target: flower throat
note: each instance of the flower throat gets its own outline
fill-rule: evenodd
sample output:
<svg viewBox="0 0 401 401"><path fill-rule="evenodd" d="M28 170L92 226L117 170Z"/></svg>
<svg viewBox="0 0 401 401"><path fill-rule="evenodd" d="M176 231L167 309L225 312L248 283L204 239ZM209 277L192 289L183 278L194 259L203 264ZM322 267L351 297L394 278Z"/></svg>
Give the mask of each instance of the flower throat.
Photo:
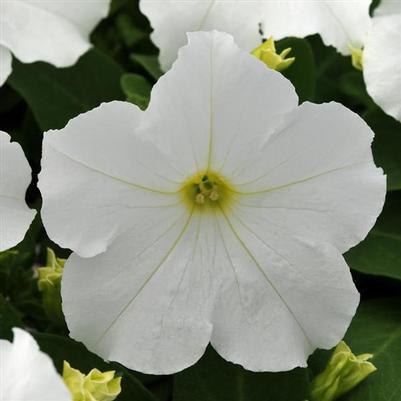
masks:
<svg viewBox="0 0 401 401"><path fill-rule="evenodd" d="M220 206L226 203L231 196L230 187L224 179L217 174L209 171L210 172L197 173L186 181L183 186L183 191L185 195L186 201L190 203L191 207L195 205L202 208Z"/></svg>

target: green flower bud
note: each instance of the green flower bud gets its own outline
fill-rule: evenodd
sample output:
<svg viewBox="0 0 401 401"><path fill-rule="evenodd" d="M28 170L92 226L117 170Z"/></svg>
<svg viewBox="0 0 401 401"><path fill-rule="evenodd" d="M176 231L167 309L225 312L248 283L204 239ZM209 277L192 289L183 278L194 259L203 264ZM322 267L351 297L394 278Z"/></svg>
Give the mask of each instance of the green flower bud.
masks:
<svg viewBox="0 0 401 401"><path fill-rule="evenodd" d="M47 259L46 266L37 269L38 273L38 287L42 295L43 306L47 315L52 322L63 325L64 323L64 318L61 307L61 294L60 294L63 269L65 263L65 259L57 258L53 250L49 248L47 250Z"/></svg>
<svg viewBox="0 0 401 401"><path fill-rule="evenodd" d="M357 48L353 46L350 44L348 44L348 47L351 53L351 59L353 67L357 69L362 71L363 69L363 49L361 48Z"/></svg>
<svg viewBox="0 0 401 401"><path fill-rule="evenodd" d="M63 379L70 391L74 401L114 401L121 392L121 377L115 378L115 371L100 372L98 369L92 369L87 376L85 375L78 370L71 367L67 361L64 361L63 372Z"/></svg>
<svg viewBox="0 0 401 401"><path fill-rule="evenodd" d="M253 55L263 62L270 68L277 71L282 71L286 69L295 61L295 57L293 57L286 59L286 57L292 49L288 47L279 54L277 54L273 37L271 37L268 39L258 47L251 52L252 56Z"/></svg>
<svg viewBox="0 0 401 401"><path fill-rule="evenodd" d="M364 354L355 356L345 342L341 341L337 346L334 351L325 370L314 379L312 383L311 401L333 401L351 390L373 372L377 370L372 363L367 361L374 355L370 354Z"/></svg>

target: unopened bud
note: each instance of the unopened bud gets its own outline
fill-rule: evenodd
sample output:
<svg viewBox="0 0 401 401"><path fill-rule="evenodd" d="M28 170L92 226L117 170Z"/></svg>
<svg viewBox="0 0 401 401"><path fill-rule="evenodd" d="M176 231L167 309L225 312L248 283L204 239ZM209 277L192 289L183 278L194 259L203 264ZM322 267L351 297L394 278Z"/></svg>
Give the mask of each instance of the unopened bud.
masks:
<svg viewBox="0 0 401 401"><path fill-rule="evenodd" d="M363 50L364 49L355 47L350 44L348 44L348 47L351 53L351 59L353 67L357 69L362 71L363 69Z"/></svg>
<svg viewBox="0 0 401 401"><path fill-rule="evenodd" d="M43 306L47 315L52 322L60 325L64 325L64 318L61 307L61 294L60 294L63 269L65 263L65 259L57 258L53 250L49 248L47 250L47 257L46 266L37 269L38 273L38 287L42 295Z"/></svg>
<svg viewBox="0 0 401 401"><path fill-rule="evenodd" d="M86 376L78 370L71 367L67 361L64 361L63 374L63 378L65 383L69 389L74 401L114 401L121 392L121 377L115 377L115 371L102 372L97 369L92 369Z"/></svg>
<svg viewBox="0 0 401 401"><path fill-rule="evenodd" d="M367 361L374 355L370 354L364 354L355 356L345 342L341 341L337 346L334 351L325 370L314 379L312 383L311 397L311 401L333 401L351 390L361 382L369 375L377 369L372 363Z"/></svg>
<svg viewBox="0 0 401 401"><path fill-rule="evenodd" d="M295 61L295 57L287 58L286 57L290 52L292 48L287 48L283 50L280 54L277 54L275 43L272 36L268 39L258 47L251 52L252 56L253 55L263 62L270 68L277 71L282 71L286 69Z"/></svg>

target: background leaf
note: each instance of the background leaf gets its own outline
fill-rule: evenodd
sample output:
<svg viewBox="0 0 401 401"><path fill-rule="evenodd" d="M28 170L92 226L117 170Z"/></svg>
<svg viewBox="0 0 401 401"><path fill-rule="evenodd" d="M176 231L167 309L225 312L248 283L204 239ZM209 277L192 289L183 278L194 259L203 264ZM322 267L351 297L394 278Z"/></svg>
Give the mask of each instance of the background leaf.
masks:
<svg viewBox="0 0 401 401"><path fill-rule="evenodd" d="M37 215L32 224L23 241L15 247L10 250L0 253L0 293L10 306L24 323L28 325L36 326L41 329L47 325L46 318L42 306L41 297L37 285L37 281L33 267L36 257L36 242L38 238L38 229L41 229L40 220Z"/></svg>
<svg viewBox="0 0 401 401"><path fill-rule="evenodd" d="M376 275L380 275L396 279L401 280L401 215L399 212L401 209L401 193L396 192L387 194L387 199L383 211L376 224L365 240L358 245L347 252L345 256L348 263L351 267L359 272Z"/></svg>
<svg viewBox="0 0 401 401"><path fill-rule="evenodd" d="M362 302L354 319L345 337L346 342L355 354L370 353L374 355L370 361L379 369L372 374L356 388L337 401L401 401L401 383L400 379L401 363L401 298L397 298L373 299ZM311 358L310 362L315 374L323 370L331 352L319 352Z"/></svg>
<svg viewBox="0 0 401 401"><path fill-rule="evenodd" d="M307 371L306 369L296 369L290 372L276 373L256 373L248 371L239 366L228 362L221 358L210 346L206 353L197 364L175 375L174 395L172 400L177 401L289 401L303 401L307 399L309 389Z"/></svg>
<svg viewBox="0 0 401 401"><path fill-rule="evenodd" d="M31 64L23 64L14 58L13 71L8 81L11 86L26 100L33 112L41 129L46 130L64 127L70 119L97 106L101 103L117 99L123 99L123 94L120 85L120 77L124 71L120 66L97 50L93 49L84 55L74 67L59 69L48 64L40 62Z"/></svg>
<svg viewBox="0 0 401 401"><path fill-rule="evenodd" d="M300 104L306 100L313 101L315 96L316 84L316 70L314 54L310 45L305 39L291 37L280 40L276 44L277 52L279 53L283 50L291 46L292 50L287 57L295 57L295 62L287 69L281 73L292 82L300 99Z"/></svg>
<svg viewBox="0 0 401 401"><path fill-rule="evenodd" d="M152 87L150 83L141 75L135 74L129 73L131 74L124 74L121 78L121 85L123 90L127 97L127 101L135 104L143 110L147 108L150 99L150 95Z"/></svg>
<svg viewBox="0 0 401 401"><path fill-rule="evenodd" d="M387 190L401 190L401 123L386 114L381 110L377 108L370 111L364 115L365 120L375 133L375 138L372 146L375 160L378 166L381 166L387 175Z"/></svg>
<svg viewBox="0 0 401 401"><path fill-rule="evenodd" d="M368 109L373 109L377 107L367 92L366 87L363 76L362 71L354 69L351 71L347 72L339 78L339 84L340 88L344 95L348 96L347 103L354 109L360 108L364 107Z"/></svg>
<svg viewBox="0 0 401 401"><path fill-rule="evenodd" d="M142 384L132 373L120 365L106 363L99 357L87 350L82 344L68 338L51 334L38 333L33 334L39 345L41 350L51 356L58 371L62 372L63 361L66 360L71 364L71 366L80 370L84 373L88 373L91 369L96 368L102 371L115 370L123 376L122 385L122 392L116 401L156 401L156 399Z"/></svg>
<svg viewBox="0 0 401 401"><path fill-rule="evenodd" d="M137 27L132 19L128 14L119 14L116 18L116 26L119 32L124 43L127 47L131 47L135 45L142 40L147 37L147 34L141 29Z"/></svg>
<svg viewBox="0 0 401 401"><path fill-rule="evenodd" d="M320 103L332 101L336 101L348 106L349 97L343 91L339 82L344 75L355 70L352 66L350 57L345 57L336 51L334 47L324 45L319 35L313 35L307 39L312 48L316 63L316 91L314 100L316 103Z"/></svg>
<svg viewBox="0 0 401 401"><path fill-rule="evenodd" d="M136 54L132 54L131 57L132 61L136 62L138 64L143 67L144 70L152 77L156 80L163 74L158 59L158 55Z"/></svg>
<svg viewBox="0 0 401 401"><path fill-rule="evenodd" d="M0 339L4 339L11 340L12 338L12 328L17 327L23 327L23 325L20 314L14 308L4 297L1 293L0 296Z"/></svg>

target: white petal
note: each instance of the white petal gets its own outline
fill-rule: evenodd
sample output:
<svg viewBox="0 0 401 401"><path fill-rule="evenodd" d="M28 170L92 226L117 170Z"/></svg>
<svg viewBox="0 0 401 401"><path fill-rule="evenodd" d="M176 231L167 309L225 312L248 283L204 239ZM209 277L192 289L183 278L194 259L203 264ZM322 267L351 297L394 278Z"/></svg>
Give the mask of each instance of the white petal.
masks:
<svg viewBox="0 0 401 401"><path fill-rule="evenodd" d="M104 251L114 238L127 229L138 224L136 218L155 214L160 206L177 204L180 200L179 190L182 180L176 171L172 169L162 154L148 140L140 138L135 134L141 117L141 111L134 105L123 102L110 102L71 120L64 129L44 133L42 167L39 184L43 199L42 218L47 231L52 239L62 246L71 248L82 256L93 256Z"/></svg>
<svg viewBox="0 0 401 401"><path fill-rule="evenodd" d="M178 169L188 176L209 167L213 170L220 169L224 163L229 169L237 158L247 158L254 148L258 147L279 121L281 115L297 106L298 100L292 84L280 74L271 70L235 45L231 36L214 31L188 34L189 44L180 50L179 57L171 70L159 79L152 92L150 105L145 114L141 135L152 138L162 150L168 153ZM175 157L178 151L180 157Z"/></svg>
<svg viewBox="0 0 401 401"><path fill-rule="evenodd" d="M43 197L42 217L46 228L52 239L62 246L71 248L82 256L93 256L105 250L115 237L135 223L134 216L139 213L153 213L151 208L179 201L177 192L186 178L208 166L216 168L225 162L230 167L239 153L246 157L242 149L247 146L250 152L264 139L280 115L296 106L297 98L290 82L238 48L230 36L214 32L189 35L191 44L182 49L180 58L172 69L160 79L152 92L151 104L146 112L142 113L134 106L120 102L111 103L73 119L64 130L46 133L43 146L42 171L39 184ZM154 148L150 140L154 142L162 152ZM249 132L247 136L240 135L245 131ZM276 92L274 99L269 95Z"/></svg>
<svg viewBox="0 0 401 401"><path fill-rule="evenodd" d="M190 31L209 30L215 29L232 34L239 46L249 52L261 43L260 23L266 37L273 35L276 40L288 36L304 37L312 34L319 33L326 45L335 46L342 54L349 54L348 44L352 43L356 47L362 45L370 25L369 10L370 0L349 0L345 2L339 2L335 0L309 1L294 1L282 2L278 1L232 0L141 0L140 5L141 11L149 18L153 28L152 39L161 50L160 57L161 64L164 70L168 69L176 58L178 49L185 44L185 33Z"/></svg>
<svg viewBox="0 0 401 401"><path fill-rule="evenodd" d="M1 216L0 233L0 251L3 251L16 245L22 241L36 213L34 210L28 208L25 202L25 196L26 190L31 180L31 169L19 144L14 142L11 144L9 135L0 131L0 212Z"/></svg>
<svg viewBox="0 0 401 401"><path fill-rule="evenodd" d="M17 58L26 63L37 61L46 61L58 67L64 67L74 64L80 56L90 48L89 34L99 22L108 12L110 0L75 1L71 0L14 0L12 1L2 1L2 12L0 16L0 24L2 28L0 43L8 47Z"/></svg>
<svg viewBox="0 0 401 401"><path fill-rule="evenodd" d="M6 81L12 70L12 57L10 51L5 47L0 44L0 86L2 86Z"/></svg>
<svg viewBox="0 0 401 401"><path fill-rule="evenodd" d="M216 302L213 318L214 327L211 343L224 358L254 371L278 371L289 370L298 366L306 366L307 357L318 347L328 349L335 345L343 336L354 314L359 301L359 297L346 264L337 250L326 243L311 243L298 239L290 239L268 226L257 216L239 216L233 211L219 218L219 225L221 236L224 240L228 263L222 266L226 271Z"/></svg>
<svg viewBox="0 0 401 401"><path fill-rule="evenodd" d="M248 163L238 169L235 176L227 175L240 193L249 193L239 199L242 208L252 210L266 219L266 223L290 235L295 235L315 241L325 241L336 246L342 254L362 240L373 226L383 207L386 189L386 180L381 169L375 167L370 146L374 133L359 116L337 103L317 105L306 102L294 112L288 114L283 124Z"/></svg>
<svg viewBox="0 0 401 401"><path fill-rule="evenodd" d="M275 1L271 1L264 2L263 25L267 31L267 36L272 35L277 39L289 36L303 37L314 34L320 34L324 43L328 46L333 46L341 53L345 55L350 54L348 45L351 44L360 48L363 44L370 27L370 23L369 8L372 0L349 0L345 1L331 0L309 1L296 0L283 2Z"/></svg>
<svg viewBox="0 0 401 401"><path fill-rule="evenodd" d="M177 208L160 210L151 222L145 218L137 221L139 229L117 239L104 254L89 259L81 258L73 254L67 262L62 285L63 309L72 337L83 342L93 351L108 360L115 360L132 369L153 374L171 374L192 365L200 358L209 342L212 328L210 321L211 292L214 281L214 266L220 262L216 258L217 246L213 219L210 214L192 213L188 209Z"/></svg>
<svg viewBox="0 0 401 401"><path fill-rule="evenodd" d="M0 401L71 401L71 396L67 388L62 379L57 372L50 358L45 354L41 352L37 344L32 336L23 330L15 328L13 329L14 335L13 344L5 340L0 340L1 376L1 382Z"/></svg>
<svg viewBox="0 0 401 401"><path fill-rule="evenodd" d="M153 41L160 49L160 62L163 70L169 69L177 57L178 49L187 43L186 33L194 31L205 31L215 29L229 33L235 36L236 43L246 50L252 50L260 44L261 40L258 25L260 21L261 10L259 5L239 1L227 2L208 0L140 0L140 9L149 19L154 30L151 36Z"/></svg>
<svg viewBox="0 0 401 401"><path fill-rule="evenodd" d="M373 19L372 28L369 34L365 47L363 55L364 69L364 77L368 92L379 106L388 114L401 121L401 78L400 65L401 43L401 2L397 1L393 1L383 0L376 11Z"/></svg>

